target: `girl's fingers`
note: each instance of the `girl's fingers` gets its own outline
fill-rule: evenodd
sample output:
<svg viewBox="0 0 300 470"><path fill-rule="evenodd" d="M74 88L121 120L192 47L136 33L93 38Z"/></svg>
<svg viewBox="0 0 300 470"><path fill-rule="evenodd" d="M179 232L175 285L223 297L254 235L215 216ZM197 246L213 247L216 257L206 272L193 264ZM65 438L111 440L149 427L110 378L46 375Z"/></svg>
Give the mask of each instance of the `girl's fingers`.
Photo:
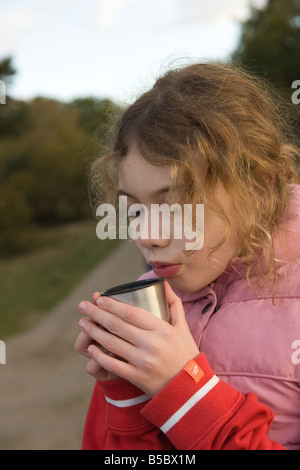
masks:
<svg viewBox="0 0 300 470"><path fill-rule="evenodd" d="M124 359L127 361L132 362L136 357L136 347L122 338L115 335L109 332L98 326L87 318L80 320L79 324L82 329L86 335L100 345L100 349L104 349L104 354L112 355L108 353L112 353L120 358ZM87 346L89 347L93 341Z"/></svg>
<svg viewBox="0 0 300 470"><path fill-rule="evenodd" d="M107 381L108 380L112 380L117 378L116 376L107 371L92 358L87 362L86 369L89 374L94 377L98 380L103 380Z"/></svg>
<svg viewBox="0 0 300 470"><path fill-rule="evenodd" d="M107 355L100 349L95 345L91 345L89 348L89 355L93 361L94 360L97 365L102 367L106 371L110 372L114 376L124 378L127 380L132 381L133 384L136 380L137 372L136 367L129 363L120 360L112 356Z"/></svg>
<svg viewBox="0 0 300 470"><path fill-rule="evenodd" d="M86 367L87 372L91 375L94 376L99 374L103 369L94 359L90 359L87 364ZM90 358L90 355L89 356Z"/></svg>
<svg viewBox="0 0 300 470"><path fill-rule="evenodd" d="M186 324L186 322L185 313L183 308L181 299L176 295L169 284L165 281L165 286L166 298L169 306L171 319L171 324L174 326L182 326Z"/></svg>
<svg viewBox="0 0 300 470"><path fill-rule="evenodd" d="M76 351L86 357L89 357L88 348L93 342L93 341L90 336L89 336L84 332L82 330L78 336L74 344L74 347Z"/></svg>
<svg viewBox="0 0 300 470"><path fill-rule="evenodd" d="M95 292L93 295L93 302L95 305L97 301L100 296L100 293L99 292Z"/></svg>
<svg viewBox="0 0 300 470"><path fill-rule="evenodd" d="M143 338L143 333L159 327L158 322L162 321L151 314L143 310L117 301L113 299L105 298L101 308L94 305L89 302L82 302L79 306L80 311L87 317L95 323L100 325L113 334L121 337L132 344L138 344L144 341Z"/></svg>
<svg viewBox="0 0 300 470"><path fill-rule="evenodd" d="M158 319L150 313L140 308L131 306L127 304L105 296L100 296L97 301L97 306L101 309L107 311L116 315L125 322L132 325L137 327L140 329L149 330L153 329L155 323Z"/></svg>

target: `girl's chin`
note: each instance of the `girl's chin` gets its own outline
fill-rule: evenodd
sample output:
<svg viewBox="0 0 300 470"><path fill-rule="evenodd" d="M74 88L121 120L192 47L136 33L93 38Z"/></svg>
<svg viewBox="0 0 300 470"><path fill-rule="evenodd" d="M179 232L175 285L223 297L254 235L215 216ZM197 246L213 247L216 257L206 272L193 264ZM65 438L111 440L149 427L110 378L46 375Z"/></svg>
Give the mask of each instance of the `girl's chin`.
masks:
<svg viewBox="0 0 300 470"><path fill-rule="evenodd" d="M185 273L183 268L179 275L167 280L173 290L179 292L183 294L191 294L200 290L205 287L210 283L209 279L202 279L202 283L201 281L199 273L192 276Z"/></svg>
<svg viewBox="0 0 300 470"><path fill-rule="evenodd" d="M176 278L172 278L174 279L169 279L167 280L173 290L184 294L191 293L192 293L200 289L201 288L197 286L192 283L193 282L188 282L188 280Z"/></svg>

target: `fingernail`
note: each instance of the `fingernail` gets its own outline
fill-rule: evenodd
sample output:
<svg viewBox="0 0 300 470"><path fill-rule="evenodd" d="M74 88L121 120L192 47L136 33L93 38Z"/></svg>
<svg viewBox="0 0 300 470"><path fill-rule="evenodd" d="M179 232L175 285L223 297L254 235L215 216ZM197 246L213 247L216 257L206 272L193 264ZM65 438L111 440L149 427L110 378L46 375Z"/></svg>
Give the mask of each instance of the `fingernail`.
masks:
<svg viewBox="0 0 300 470"><path fill-rule="evenodd" d="M98 306L99 305L101 305L105 302L104 301L103 297L99 297L96 302Z"/></svg>
<svg viewBox="0 0 300 470"><path fill-rule="evenodd" d="M84 328L85 324L85 320L83 319L82 318L79 322L79 326L82 330Z"/></svg>
<svg viewBox="0 0 300 470"><path fill-rule="evenodd" d="M87 307L86 301L85 303L84 301L80 303L78 307L81 312L85 312Z"/></svg>

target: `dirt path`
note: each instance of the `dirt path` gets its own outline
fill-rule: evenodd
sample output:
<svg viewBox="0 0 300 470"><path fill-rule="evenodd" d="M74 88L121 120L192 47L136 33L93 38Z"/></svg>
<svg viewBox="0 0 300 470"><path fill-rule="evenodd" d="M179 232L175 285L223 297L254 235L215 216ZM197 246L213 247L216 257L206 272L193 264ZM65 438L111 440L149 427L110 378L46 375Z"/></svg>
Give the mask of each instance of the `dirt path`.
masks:
<svg viewBox="0 0 300 470"><path fill-rule="evenodd" d="M78 323L80 316L77 306L81 299L90 299L93 291L102 290L117 284L134 280L145 270L143 260L133 244L123 245L89 275L58 305L33 329L6 341L6 364L0 366L0 449L24 450L80 449L83 425L94 381L85 371L86 360L75 352L73 345L79 332Z"/></svg>

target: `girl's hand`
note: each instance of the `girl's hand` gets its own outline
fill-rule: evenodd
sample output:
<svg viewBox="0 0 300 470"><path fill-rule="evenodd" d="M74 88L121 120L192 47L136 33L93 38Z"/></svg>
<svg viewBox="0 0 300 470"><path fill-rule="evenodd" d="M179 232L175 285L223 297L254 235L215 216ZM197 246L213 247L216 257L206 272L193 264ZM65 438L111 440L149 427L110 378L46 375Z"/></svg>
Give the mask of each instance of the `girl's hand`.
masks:
<svg viewBox="0 0 300 470"><path fill-rule="evenodd" d="M94 377L99 380L111 380L117 378L112 374L104 369L92 358L90 356L88 349L91 344L96 344L94 340L84 332L82 331L75 342L74 346L76 351L89 359L86 368L87 372ZM97 300L100 296L100 292L95 292L93 295L93 303L96 305ZM100 347L100 345L97 346Z"/></svg>
<svg viewBox="0 0 300 470"><path fill-rule="evenodd" d="M86 336L91 339L86 347L90 358L99 366L100 375L104 370L116 376L124 378L145 392L148 396L153 396L165 386L185 365L188 361L196 356L199 352L188 327L181 301L172 290L169 284L165 283L167 299L170 308L171 320L170 324L139 308L130 306L107 297L98 297L96 301L97 306L89 302L81 302L78 309L88 317L80 320L80 326ZM114 354L112 356L104 352L99 346ZM98 372L92 376L99 378ZM98 328L97 323L101 325L104 329Z"/></svg>

